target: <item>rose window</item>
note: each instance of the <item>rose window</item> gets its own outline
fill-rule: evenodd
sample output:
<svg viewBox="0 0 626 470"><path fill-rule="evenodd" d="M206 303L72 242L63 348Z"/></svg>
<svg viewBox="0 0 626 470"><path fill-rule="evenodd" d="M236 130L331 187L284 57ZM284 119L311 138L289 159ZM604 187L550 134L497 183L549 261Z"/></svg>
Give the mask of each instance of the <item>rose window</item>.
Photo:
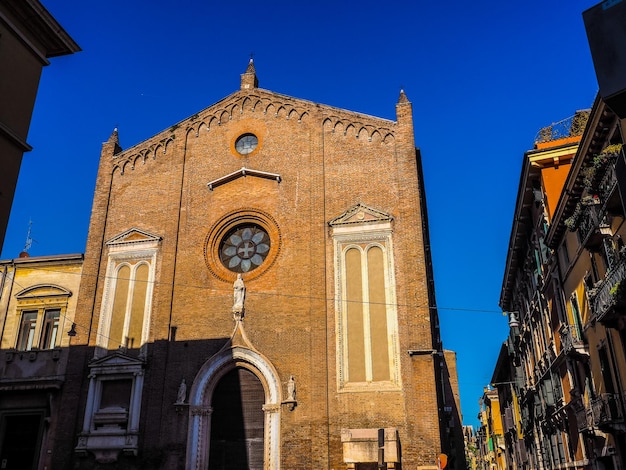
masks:
<svg viewBox="0 0 626 470"><path fill-rule="evenodd" d="M219 253L220 259L223 265L232 272L243 273L251 271L261 265L267 256L270 250L270 238L266 231L258 225L254 224L238 225L226 235L222 241L220 246Z"/></svg>

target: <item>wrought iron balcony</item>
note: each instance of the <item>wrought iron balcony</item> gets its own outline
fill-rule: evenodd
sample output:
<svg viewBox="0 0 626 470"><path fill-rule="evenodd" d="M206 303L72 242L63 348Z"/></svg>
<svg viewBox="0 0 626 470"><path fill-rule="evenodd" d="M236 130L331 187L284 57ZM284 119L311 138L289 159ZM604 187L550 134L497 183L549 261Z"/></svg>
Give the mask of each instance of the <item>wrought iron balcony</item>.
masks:
<svg viewBox="0 0 626 470"><path fill-rule="evenodd" d="M624 419L621 400L619 395L606 393L598 396L591 400L591 407L593 419L593 425L596 426L602 430L613 430L617 429L622 430L626 429L624 425Z"/></svg>
<svg viewBox="0 0 626 470"><path fill-rule="evenodd" d="M626 278L626 257L622 256L612 269L607 273L606 277L596 289L590 295L590 299L594 315L596 320L607 326L613 326L620 314L626 314L626 296L622 295L626 292L626 284L619 286Z"/></svg>
<svg viewBox="0 0 626 470"><path fill-rule="evenodd" d="M592 250L599 248L604 238L611 235L610 228L607 224L601 222L602 218L600 213L601 209L601 205L598 203L590 203L583 208L578 229L583 245Z"/></svg>
<svg viewBox="0 0 626 470"><path fill-rule="evenodd" d="M608 199L616 185L617 181L616 175L612 165L607 165L607 166L597 186L597 194L604 203Z"/></svg>
<svg viewBox="0 0 626 470"><path fill-rule="evenodd" d="M573 405L572 403L576 418L577 426L579 432L591 431L592 428L593 418L591 409L583 405L581 400L579 398Z"/></svg>
<svg viewBox="0 0 626 470"><path fill-rule="evenodd" d="M582 335L574 325L561 325L559 330L561 341L561 349L565 355L584 356L589 356L587 347L582 338Z"/></svg>

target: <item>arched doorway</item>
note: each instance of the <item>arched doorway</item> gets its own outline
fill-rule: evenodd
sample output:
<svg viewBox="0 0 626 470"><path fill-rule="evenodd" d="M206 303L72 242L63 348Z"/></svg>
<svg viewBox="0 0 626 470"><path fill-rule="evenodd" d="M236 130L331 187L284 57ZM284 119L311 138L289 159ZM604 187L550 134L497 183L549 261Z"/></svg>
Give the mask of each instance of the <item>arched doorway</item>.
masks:
<svg viewBox="0 0 626 470"><path fill-rule="evenodd" d="M262 383L252 372L244 368L238 367L226 373L218 382L213 393L212 404L210 445L209 449L209 470L263 470L264 456L264 415L263 406L265 402L265 395Z"/></svg>
<svg viewBox="0 0 626 470"><path fill-rule="evenodd" d="M280 425L281 387L277 372L269 361L257 351L244 347L234 346L230 348L225 348L205 362L196 376L189 395L189 421L186 466L186 470L210 469L255 469L280 470ZM215 450L219 459L220 447L237 447L247 449L237 454L244 458L245 465L255 465L259 448L262 452L260 466L219 466L221 461L212 459L210 454ZM233 413L240 415L239 428L228 429ZM254 415L244 419L245 410L254 410ZM238 390L238 399L233 398L232 389ZM243 437L246 446L242 446L242 428L244 432ZM214 434L214 426L222 428ZM240 411L233 411L239 405ZM256 426L262 426L261 432ZM218 416L213 419L214 412ZM252 448L251 454L247 451Z"/></svg>

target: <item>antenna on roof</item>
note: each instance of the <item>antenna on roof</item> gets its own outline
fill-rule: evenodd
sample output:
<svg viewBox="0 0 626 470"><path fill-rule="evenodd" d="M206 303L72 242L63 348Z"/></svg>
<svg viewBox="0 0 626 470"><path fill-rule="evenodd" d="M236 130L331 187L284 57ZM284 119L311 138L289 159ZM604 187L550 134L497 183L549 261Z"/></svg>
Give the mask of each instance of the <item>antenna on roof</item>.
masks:
<svg viewBox="0 0 626 470"><path fill-rule="evenodd" d="M19 253L19 257L22 258L28 257L30 256L28 252L32 245L33 241L31 234L32 232L32 219L29 219L29 225L26 240L23 251Z"/></svg>
<svg viewBox="0 0 626 470"><path fill-rule="evenodd" d="M31 248L33 240L31 236L32 228L32 219L29 219L29 225L25 244L23 252L27 252Z"/></svg>

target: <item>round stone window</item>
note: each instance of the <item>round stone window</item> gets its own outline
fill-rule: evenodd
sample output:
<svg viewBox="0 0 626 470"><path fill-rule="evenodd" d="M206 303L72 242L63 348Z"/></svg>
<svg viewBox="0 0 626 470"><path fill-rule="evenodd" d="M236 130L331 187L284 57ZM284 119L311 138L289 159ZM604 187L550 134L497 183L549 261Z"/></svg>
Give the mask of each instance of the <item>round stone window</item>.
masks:
<svg viewBox="0 0 626 470"><path fill-rule="evenodd" d="M256 224L243 224L235 227L228 232L221 241L219 249L219 257L224 267L233 272L240 273L246 273L260 266L266 258L270 251L271 242L268 233L260 226Z"/></svg>
<svg viewBox="0 0 626 470"><path fill-rule="evenodd" d="M206 264L211 274L224 281L232 283L236 279L238 274L242 274L246 282L262 275L270 269L276 260L281 248L281 235L276 221L268 214L257 209L247 208L242 208L227 214L215 221L207 235L204 250Z"/></svg>
<svg viewBox="0 0 626 470"><path fill-rule="evenodd" d="M256 135L250 133L241 135L236 141L235 144L235 148L238 153L242 155L246 155L251 153L257 148L258 144L258 139Z"/></svg>

